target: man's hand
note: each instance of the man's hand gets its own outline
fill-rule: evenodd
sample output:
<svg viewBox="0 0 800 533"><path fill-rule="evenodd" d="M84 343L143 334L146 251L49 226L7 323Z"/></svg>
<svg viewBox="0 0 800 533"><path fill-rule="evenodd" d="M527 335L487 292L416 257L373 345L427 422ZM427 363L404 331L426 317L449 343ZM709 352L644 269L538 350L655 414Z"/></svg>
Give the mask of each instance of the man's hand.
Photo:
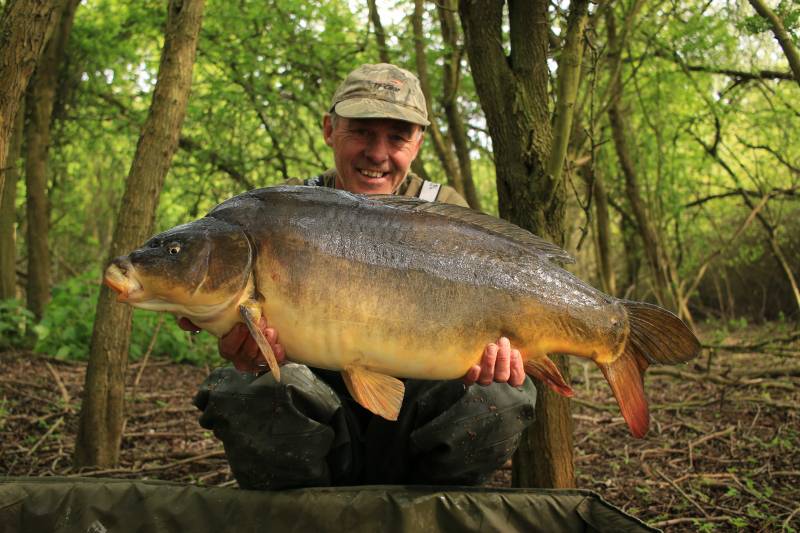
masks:
<svg viewBox="0 0 800 533"><path fill-rule="evenodd" d="M518 387L522 385L525 379L523 364L519 350L511 348L510 341L502 336L497 343L491 343L486 346L481 359L480 365L474 365L462 379L468 386L476 383L485 386L495 382L507 382L510 386Z"/></svg>
<svg viewBox="0 0 800 533"><path fill-rule="evenodd" d="M238 322L226 335L219 339L218 347L220 355L231 362L237 370L245 372L257 372L269 369L264 358L259 349L255 340L250 333L246 325ZM258 326L264 334L272 349L279 364L285 362L285 352L283 346L279 344L277 331L273 328L269 328L266 319L262 316L258 322ZM185 330L195 332L201 330L187 318L183 317L178 320L178 326Z"/></svg>

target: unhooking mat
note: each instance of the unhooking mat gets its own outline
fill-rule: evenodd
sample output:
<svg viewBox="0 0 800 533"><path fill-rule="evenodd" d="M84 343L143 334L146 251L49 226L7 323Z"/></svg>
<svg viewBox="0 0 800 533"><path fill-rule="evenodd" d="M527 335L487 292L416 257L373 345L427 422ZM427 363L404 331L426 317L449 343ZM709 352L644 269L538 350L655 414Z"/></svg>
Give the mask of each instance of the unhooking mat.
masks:
<svg viewBox="0 0 800 533"><path fill-rule="evenodd" d="M594 492L582 490L505 489L415 486L369 486L301 489L274 491L249 491L230 488L210 488L165 482L83 478L0 478L0 532L84 532L88 533L137 532L240 532L259 531L298 532L422 532L435 531L458 532L624 532L657 531L609 504Z"/></svg>

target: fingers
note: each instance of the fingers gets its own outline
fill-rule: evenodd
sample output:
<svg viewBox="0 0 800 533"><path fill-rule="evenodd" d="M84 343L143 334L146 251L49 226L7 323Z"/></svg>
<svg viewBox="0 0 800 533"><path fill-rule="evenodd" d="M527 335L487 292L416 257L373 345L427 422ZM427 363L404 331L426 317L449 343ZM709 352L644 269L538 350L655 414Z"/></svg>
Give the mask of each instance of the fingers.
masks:
<svg viewBox="0 0 800 533"><path fill-rule="evenodd" d="M510 375L510 364L512 351L510 343L508 339L502 336L498 341L498 350L494 370L494 381L499 382L508 382Z"/></svg>
<svg viewBox="0 0 800 533"><path fill-rule="evenodd" d="M463 381L467 386L474 384L477 380L480 374L481 370L481 366L477 365L473 365L464 376Z"/></svg>
<svg viewBox="0 0 800 533"><path fill-rule="evenodd" d="M483 386L489 385L494 382L508 383L513 386L518 387L522 385L525 379L524 367L520 351L512 348L509 339L503 336L495 343L491 343L486 346L479 365L473 366L462 379L468 386L476 382Z"/></svg>
<svg viewBox="0 0 800 533"><path fill-rule="evenodd" d="M282 345L278 343L278 335L277 331L273 328L265 328L265 335L268 341L279 364L282 364L285 360L285 354L284 349Z"/></svg>
<svg viewBox="0 0 800 533"><path fill-rule="evenodd" d="M495 365L499 349L498 344L491 343L486 346L481 361L481 370L477 382L481 385L485 386L491 384L494 380Z"/></svg>
<svg viewBox="0 0 800 533"><path fill-rule="evenodd" d="M512 348L510 366L510 373L508 382L511 386L520 387L524 383L526 375L525 376L523 361L519 350Z"/></svg>
<svg viewBox="0 0 800 533"><path fill-rule="evenodd" d="M232 362L235 368L240 371L253 372L268 370L265 359L258 346L245 324L235 324L230 332L221 338L218 345L221 356ZM279 364L285 362L285 351L283 347L278 341L278 332L273 328L269 328L265 318L261 317L257 324L269 343Z"/></svg>
<svg viewBox="0 0 800 533"><path fill-rule="evenodd" d="M220 355L224 358L235 362L237 355L241 352L246 340L250 337L249 332L244 324L238 323L227 334L220 338L218 345Z"/></svg>

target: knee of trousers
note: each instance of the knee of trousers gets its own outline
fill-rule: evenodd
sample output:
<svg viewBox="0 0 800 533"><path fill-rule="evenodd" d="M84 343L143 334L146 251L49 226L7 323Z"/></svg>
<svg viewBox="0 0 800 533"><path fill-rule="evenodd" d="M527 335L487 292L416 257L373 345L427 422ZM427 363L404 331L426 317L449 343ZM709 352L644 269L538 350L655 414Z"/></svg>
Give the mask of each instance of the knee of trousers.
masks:
<svg viewBox="0 0 800 533"><path fill-rule="evenodd" d="M432 481L479 482L502 465L512 456L518 445L522 432L533 422L535 414L536 388L527 378L522 387L517 388L498 383L487 386L473 385L467 388L459 400L438 416L412 433L410 441L415 453L419 458L419 467L430 474Z"/></svg>
<svg viewBox="0 0 800 533"><path fill-rule="evenodd" d="M211 430L222 440L229 463L236 479L244 488L277 488L285 486L327 484L329 479L326 457L335 438L334 429L330 426L331 420L341 407L341 401L331 389L303 365L289 364L282 367L281 382L276 382L271 374L256 376L227 368L217 369L203 382L193 402L203 413L200 418L200 426Z"/></svg>

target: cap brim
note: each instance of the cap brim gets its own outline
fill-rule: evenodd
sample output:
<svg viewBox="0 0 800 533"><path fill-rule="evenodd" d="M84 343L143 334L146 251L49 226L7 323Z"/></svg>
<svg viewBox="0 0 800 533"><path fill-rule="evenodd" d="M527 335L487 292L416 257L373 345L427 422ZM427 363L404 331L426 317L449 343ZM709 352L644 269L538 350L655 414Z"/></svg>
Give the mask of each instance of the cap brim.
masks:
<svg viewBox="0 0 800 533"><path fill-rule="evenodd" d="M333 107L337 115L346 118L383 118L400 120L423 126L427 126L431 124L424 116L414 109L393 103L379 100L364 98L353 98L340 102Z"/></svg>

